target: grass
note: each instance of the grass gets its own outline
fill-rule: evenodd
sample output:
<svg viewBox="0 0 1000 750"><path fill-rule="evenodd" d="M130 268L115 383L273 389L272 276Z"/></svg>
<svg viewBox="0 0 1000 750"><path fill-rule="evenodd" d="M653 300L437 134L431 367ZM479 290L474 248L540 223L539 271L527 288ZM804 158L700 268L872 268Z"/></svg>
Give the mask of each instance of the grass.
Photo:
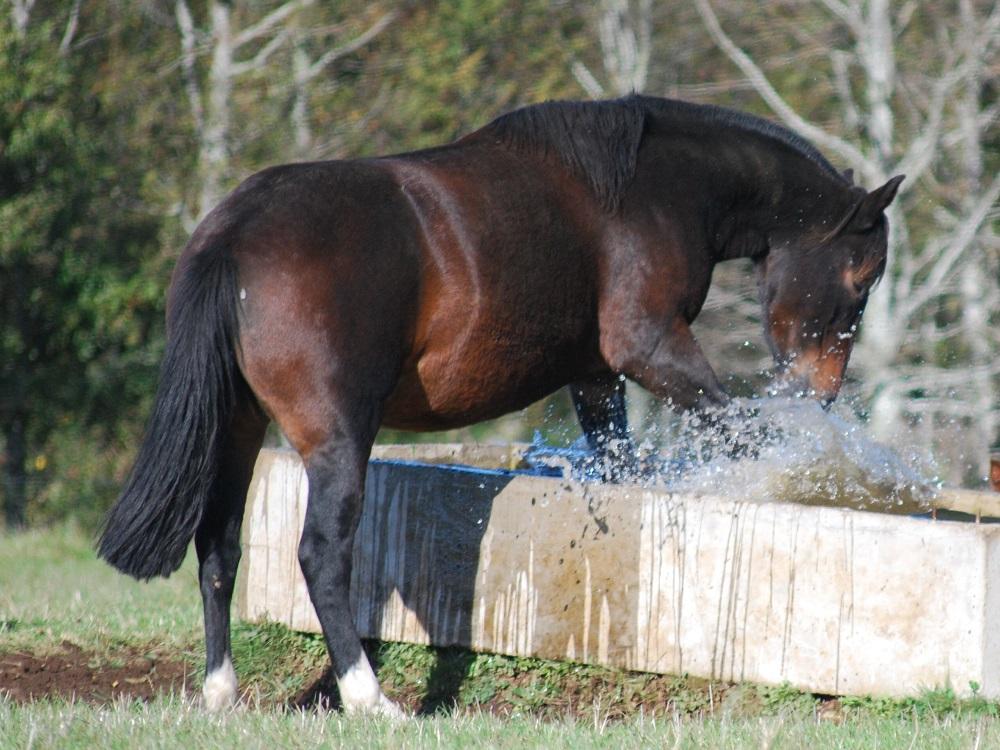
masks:
<svg viewBox="0 0 1000 750"><path fill-rule="evenodd" d="M28 650L37 654L59 649L63 641L70 641L88 650L109 654L121 645L142 646L153 644L165 651L177 652L196 644L200 637L201 615L196 566L190 556L179 572L169 579L140 583L122 575L96 559L90 539L76 528L65 526L50 530L33 530L21 534L0 536L0 650Z"/></svg>
<svg viewBox="0 0 1000 750"><path fill-rule="evenodd" d="M165 695L148 703L122 700L101 705L50 699L23 705L0 697L0 748L159 747L163 748L432 747L700 747L945 748L1000 747L999 705L984 699L958 700L951 690L930 691L917 698L898 700L864 697L825 700L787 686L727 685L685 678L619 672L588 666L390 643L367 643L387 693L428 715L397 724L321 711L288 708L323 672L327 660L321 637L291 632L280 625L236 623L233 640L235 663L248 699L238 711L219 716L205 714L192 694ZM121 654L144 651L200 666L203 652L200 605L192 559L171 579L142 585L119 575L94 558L89 539L73 528L0 536L0 652L56 653L68 642L93 653L96 664L113 663Z"/></svg>
<svg viewBox="0 0 1000 750"><path fill-rule="evenodd" d="M591 720L544 720L531 717L503 718L477 713L434 717L397 723L311 712L280 713L275 711L249 709L221 716L207 715L189 700L166 698L147 704L138 703L95 706L79 703L50 702L19 706L0 702L0 748L183 748L192 750L227 747L256 748L358 747L363 748L464 748L468 747L573 749L651 747L686 748L910 748L986 748L1000 746L998 723L984 719L970 720L953 717L927 719L864 717L840 725L781 717L693 719L653 719L638 717L626 722L607 722L597 711Z"/></svg>

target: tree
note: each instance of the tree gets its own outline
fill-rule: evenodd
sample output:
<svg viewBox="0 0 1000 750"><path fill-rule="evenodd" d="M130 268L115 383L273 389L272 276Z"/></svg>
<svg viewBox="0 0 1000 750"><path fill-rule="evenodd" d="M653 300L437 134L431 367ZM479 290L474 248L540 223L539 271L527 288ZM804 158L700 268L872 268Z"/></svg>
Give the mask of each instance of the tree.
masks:
<svg viewBox="0 0 1000 750"><path fill-rule="evenodd" d="M316 80L328 72L337 61L362 49L383 32L398 16L397 11L381 11L376 7L376 16L362 31L347 39L335 38L329 26L310 27L303 23L295 36L293 57L293 101L291 109L291 120L295 136L295 153L298 158L306 158L313 155L314 139L310 115L310 104ZM316 46L321 50L313 57L310 48ZM336 32L342 32L341 28L335 26Z"/></svg>
<svg viewBox="0 0 1000 750"><path fill-rule="evenodd" d="M634 5L627 0L602 0L598 7L595 23L600 44L603 71L609 85L602 85L585 64L579 60L574 62L572 70L577 81L592 99L603 98L607 96L623 96L631 92L644 92L647 81L651 56L652 0L640 0Z"/></svg>
<svg viewBox="0 0 1000 750"><path fill-rule="evenodd" d="M208 4L208 30L198 31L186 0L176 0L175 11L183 53L181 59L185 85L198 146L197 179L200 188L194 209L186 211L184 222L189 231L220 201L230 176L230 162L233 89L239 79L252 74L261 75L272 56L288 42L291 34L291 18L313 0L288 0L254 22L248 22L238 28L233 25L234 4L222 0L211 0ZM209 57L208 71L203 83L197 64L201 55ZM245 9L236 8L237 14Z"/></svg>
<svg viewBox="0 0 1000 750"><path fill-rule="evenodd" d="M157 222L128 210L129 173L113 138L108 134L99 98L94 96L89 55L99 52L95 45L82 50L73 45L79 19L79 3L45 16L32 13L32 3L22 3L0 22L0 173L0 321L0 435L3 439L3 507L8 527L22 527L26 519L30 451L42 445L68 411L86 417L100 401L122 395L123 371L135 362L131 354L116 360L124 345L139 345L136 329L149 323L153 297L138 270L137 249L155 237Z"/></svg>

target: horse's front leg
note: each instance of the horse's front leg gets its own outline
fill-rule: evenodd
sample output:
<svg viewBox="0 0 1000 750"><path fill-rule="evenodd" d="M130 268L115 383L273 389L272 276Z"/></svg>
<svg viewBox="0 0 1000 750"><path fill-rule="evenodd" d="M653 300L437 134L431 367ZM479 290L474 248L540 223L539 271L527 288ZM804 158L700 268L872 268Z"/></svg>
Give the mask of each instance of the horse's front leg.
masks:
<svg viewBox="0 0 1000 750"><path fill-rule="evenodd" d="M606 353L610 365L679 411L693 411L702 417L704 429L714 434L718 445L733 458L757 455L756 437L745 433L740 425L732 425L732 415L722 411L731 401L684 319L676 319L665 324L650 323L636 326L626 334L613 339L614 343Z"/></svg>
<svg viewBox="0 0 1000 750"><path fill-rule="evenodd" d="M570 384L569 389L574 407L590 452L601 463L601 472L608 479L620 478L636 472L635 447L628 427L625 394L625 383L621 377L610 374L602 377Z"/></svg>
<svg viewBox="0 0 1000 750"><path fill-rule="evenodd" d="M606 360L614 370L620 372L680 411L693 410L709 412L729 404L729 398L686 321L679 318L668 322L646 321L618 335L609 335L603 347Z"/></svg>

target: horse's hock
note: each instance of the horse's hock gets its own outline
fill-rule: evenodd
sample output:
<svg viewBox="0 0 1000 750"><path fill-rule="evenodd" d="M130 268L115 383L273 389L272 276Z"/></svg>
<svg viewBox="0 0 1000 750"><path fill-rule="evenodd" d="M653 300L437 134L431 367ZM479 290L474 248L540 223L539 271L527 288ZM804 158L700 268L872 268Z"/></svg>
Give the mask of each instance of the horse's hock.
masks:
<svg viewBox="0 0 1000 750"><path fill-rule="evenodd" d="M629 669L737 681L780 683L823 694L908 695L939 685L1000 699L1000 526L780 503L737 502L721 497L678 495L640 487L593 484L500 470L439 464L505 467L517 464L517 447L385 446L377 449L368 473L365 508L355 547L352 599L360 634L366 637L591 663ZM268 449L260 454L248 500L237 607L245 619L278 621L298 630L320 631L297 564L297 545L306 505L306 478L296 454ZM989 513L994 495L955 492L938 501L946 507Z"/></svg>

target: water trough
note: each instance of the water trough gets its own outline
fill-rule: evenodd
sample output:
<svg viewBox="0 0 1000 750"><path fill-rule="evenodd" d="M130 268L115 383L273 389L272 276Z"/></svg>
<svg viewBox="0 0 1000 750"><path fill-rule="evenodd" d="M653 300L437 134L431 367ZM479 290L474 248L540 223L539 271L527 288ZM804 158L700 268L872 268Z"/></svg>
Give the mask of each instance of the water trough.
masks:
<svg viewBox="0 0 1000 750"><path fill-rule="evenodd" d="M591 663L620 668L733 681L784 683L822 694L912 695L930 687L949 686L958 693L1000 698L1000 526L779 502L737 501L720 496L679 494L639 486L611 485L517 472L524 446L378 446L368 471L366 504L356 544L352 602L359 631L365 637ZM243 619L277 621L300 631L320 631L298 567L296 549L306 505L306 478L298 456L288 451L264 450L258 461L247 504L237 605ZM934 505L974 516L1000 516L997 495L957 490L940 493Z"/></svg>

